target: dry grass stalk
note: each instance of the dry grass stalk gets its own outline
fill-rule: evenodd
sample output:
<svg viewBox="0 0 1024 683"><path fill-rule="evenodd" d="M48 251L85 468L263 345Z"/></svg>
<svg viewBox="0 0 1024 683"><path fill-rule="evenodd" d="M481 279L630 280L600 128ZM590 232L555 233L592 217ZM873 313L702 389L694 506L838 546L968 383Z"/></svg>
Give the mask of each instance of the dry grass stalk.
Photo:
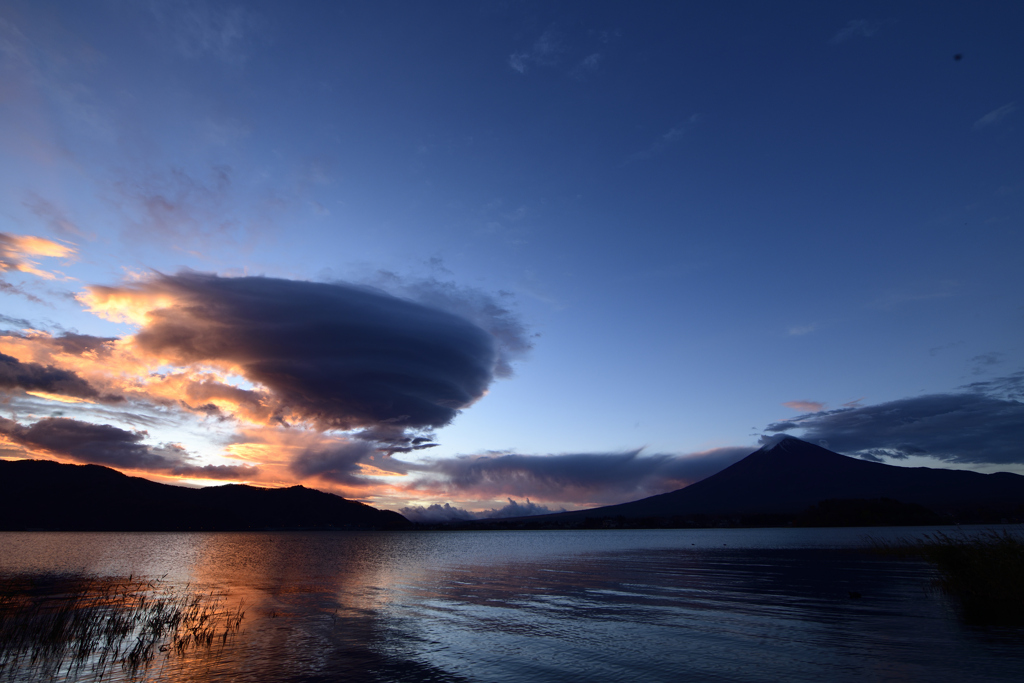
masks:
<svg viewBox="0 0 1024 683"><path fill-rule="evenodd" d="M922 557L936 568L939 575L937 584L940 589L957 599L965 618L972 622L998 624L1024 624L1024 537L1005 530L1001 532L992 531L978 535L938 533L926 536L919 541L875 542L876 550L889 554Z"/></svg>
<svg viewBox="0 0 1024 683"><path fill-rule="evenodd" d="M174 589L157 580L66 577L13 577L0 580L0 679L21 680L34 677L45 680L66 676L72 678L86 672L100 679L118 665L131 679L147 670L159 653L182 656L193 650L225 645L230 637L239 632L244 615L242 603L235 609L226 608L224 596L190 588Z"/></svg>

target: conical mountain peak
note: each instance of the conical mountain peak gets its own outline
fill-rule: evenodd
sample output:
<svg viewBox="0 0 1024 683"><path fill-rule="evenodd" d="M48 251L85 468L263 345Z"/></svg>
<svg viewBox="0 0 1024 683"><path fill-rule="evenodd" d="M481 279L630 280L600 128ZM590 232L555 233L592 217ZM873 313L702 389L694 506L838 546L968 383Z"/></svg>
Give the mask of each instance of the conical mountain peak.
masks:
<svg viewBox="0 0 1024 683"><path fill-rule="evenodd" d="M1024 497L1024 477L1005 473L988 475L967 471L900 467L849 457L789 435L784 435L771 440L742 460L714 475L683 489L624 504L554 515L559 518L584 517L669 518L693 515L720 515L797 514L825 500L871 500L885 498L903 503L920 505L936 512L955 512L959 510L1019 506Z"/></svg>
<svg viewBox="0 0 1024 683"><path fill-rule="evenodd" d="M784 445L791 442L802 443L807 443L796 437L786 434L781 434L769 438L762 446L759 450L763 452L767 452Z"/></svg>

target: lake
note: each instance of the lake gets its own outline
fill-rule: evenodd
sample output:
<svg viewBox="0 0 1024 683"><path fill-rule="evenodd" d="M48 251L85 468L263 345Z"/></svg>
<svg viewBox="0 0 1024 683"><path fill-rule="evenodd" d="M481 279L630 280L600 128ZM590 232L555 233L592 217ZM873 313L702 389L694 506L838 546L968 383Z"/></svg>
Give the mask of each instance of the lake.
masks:
<svg viewBox="0 0 1024 683"><path fill-rule="evenodd" d="M922 561L896 559L867 552L870 538L912 538L934 530L918 528L770 529L208 533L0 533L0 575L47 582L56 577L150 577L168 586L215 591L230 605L244 604L245 616L238 634L210 648L158 654L134 680L205 681L823 681L1020 681L1024 676L1024 629L985 627L963 623L950 601L931 586L935 573ZM67 674L25 665L0 673L0 680L95 680L98 673L87 666ZM114 666L102 680L130 680L130 674Z"/></svg>

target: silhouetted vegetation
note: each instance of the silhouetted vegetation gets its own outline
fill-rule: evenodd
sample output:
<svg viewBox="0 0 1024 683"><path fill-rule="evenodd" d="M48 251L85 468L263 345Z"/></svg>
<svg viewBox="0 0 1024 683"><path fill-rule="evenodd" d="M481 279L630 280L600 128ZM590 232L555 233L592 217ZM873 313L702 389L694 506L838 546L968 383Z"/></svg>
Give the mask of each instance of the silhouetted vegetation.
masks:
<svg viewBox="0 0 1024 683"><path fill-rule="evenodd" d="M223 596L185 588L178 591L159 582L130 577L126 579L63 577L19 577L0 579L0 680L55 680L87 671L99 679L118 666L132 678L146 671L160 654L167 657L222 646L239 631L244 615L241 604L233 609L227 607Z"/></svg>
<svg viewBox="0 0 1024 683"><path fill-rule="evenodd" d="M917 504L905 503L887 498L875 499L836 499L824 500L810 507L793 520L792 525L803 527L881 526L942 525L946 520L923 506Z"/></svg>
<svg viewBox="0 0 1024 683"><path fill-rule="evenodd" d="M937 568L939 575L937 583L939 588L956 599L966 620L979 623L1004 624L1024 624L1024 536L1006 531L998 532L993 531L982 535L949 535L940 533L925 536L923 540L894 543L875 542L876 549L887 554L922 557Z"/></svg>

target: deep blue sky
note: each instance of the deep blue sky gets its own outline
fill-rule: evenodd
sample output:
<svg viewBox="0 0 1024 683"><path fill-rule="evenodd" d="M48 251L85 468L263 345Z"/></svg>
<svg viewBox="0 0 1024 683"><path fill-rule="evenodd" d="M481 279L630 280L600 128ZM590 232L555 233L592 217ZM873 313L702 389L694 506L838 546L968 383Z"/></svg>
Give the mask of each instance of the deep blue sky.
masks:
<svg viewBox="0 0 1024 683"><path fill-rule="evenodd" d="M1024 229L1024 6L1019 3L617 3L59 2L2 0L0 9L0 203L4 336L7 456L100 461L154 477L185 477L183 466L261 467L217 475L267 484L303 482L395 508L444 502L475 511L528 497L552 508L626 500L677 487L752 449L763 436L785 432L826 442L834 449L890 462L1022 471L1024 427ZM444 399L456 415L445 427L397 414L323 423L356 398L301 383L270 385L231 351L204 356L162 355L133 336L183 301L182 282L153 284L186 269L225 277L264 276L301 300L280 310L306 312L319 293L283 281L326 283L344 293L365 286L468 320L488 333L514 373L492 367L462 399ZM223 382L291 406L287 423L236 411L224 395L218 413L175 402L185 386L146 388L154 371L194 384L213 368ZM329 330L238 307L232 340L291 328L272 353L313 358L294 335L311 335L347 363ZM372 479L385 442L353 435L381 425L435 438L432 449L393 454L388 477ZM127 461L107 457L99 435L85 452L41 437L55 414L68 429L117 428L103 437L130 444ZM39 389L48 365L90 383L70 405ZM114 357L51 349L68 332L118 339ZM390 329L414 346L396 366L439 356L398 322ZM215 277L188 300L213 307L226 290ZM100 311L93 286L114 287L122 302ZM325 370L323 386L347 384ZM313 395L335 408L312 409Z"/></svg>

